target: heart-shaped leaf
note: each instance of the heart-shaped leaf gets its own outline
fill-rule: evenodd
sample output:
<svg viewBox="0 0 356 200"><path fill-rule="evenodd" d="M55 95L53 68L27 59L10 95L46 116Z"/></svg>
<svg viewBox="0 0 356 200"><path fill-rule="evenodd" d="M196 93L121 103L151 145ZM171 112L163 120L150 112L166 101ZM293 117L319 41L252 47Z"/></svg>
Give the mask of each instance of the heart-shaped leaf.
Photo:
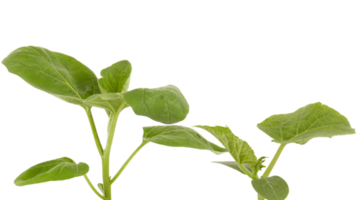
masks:
<svg viewBox="0 0 356 200"><path fill-rule="evenodd" d="M80 105L84 105L83 100L92 95L100 93L97 77L95 75L90 69L72 57L59 53L50 51L40 47L28 46L30 47L23 47L16 49L1 62L7 67L8 71L19 76L32 86L55 96L65 101Z"/></svg>
<svg viewBox="0 0 356 200"><path fill-rule="evenodd" d="M132 69L130 62L126 60L124 60L116 63L109 67L102 70L101 73L102 78L99 79L99 83L102 93L119 93L127 91L130 81L130 77Z"/></svg>
<svg viewBox="0 0 356 200"><path fill-rule="evenodd" d="M61 158L57 159L38 164L30 168L17 177L14 182L17 186L21 186L40 183L51 181L57 181L69 179L76 177L85 175L89 171L89 167L87 164L83 163L76 164L74 161L66 157Z"/></svg>
<svg viewBox="0 0 356 200"><path fill-rule="evenodd" d="M257 193L263 197L268 200L284 200L288 196L289 190L288 184L287 184L285 180L278 176L274 176L270 177L261 179L255 179L251 181L253 186L253 187Z"/></svg>
<svg viewBox="0 0 356 200"><path fill-rule="evenodd" d="M161 122L166 124L170 124L178 122L184 120L187 115L189 111L189 106L186 100L183 95L178 88L172 85L167 86L153 89L141 88L123 93L122 92L125 102L130 105L136 114L148 117L156 121Z"/></svg>
<svg viewBox="0 0 356 200"><path fill-rule="evenodd" d="M304 144L313 138L318 137L330 137L338 135L354 134L355 130L351 127L349 122L346 117L345 117L335 110L329 107L318 102L319 103L310 104L306 106L299 109L293 113L285 114L274 115L268 118L258 125L258 128L267 134L275 140L272 141L279 143L285 144L292 143Z"/></svg>
<svg viewBox="0 0 356 200"><path fill-rule="evenodd" d="M152 142L163 145L175 147L186 147L205 150L209 150L217 154L227 152L227 150L216 145L208 141L204 138L198 133L194 130L190 128L181 126L154 126L150 127L143 127L144 132L143 139L147 141Z"/></svg>

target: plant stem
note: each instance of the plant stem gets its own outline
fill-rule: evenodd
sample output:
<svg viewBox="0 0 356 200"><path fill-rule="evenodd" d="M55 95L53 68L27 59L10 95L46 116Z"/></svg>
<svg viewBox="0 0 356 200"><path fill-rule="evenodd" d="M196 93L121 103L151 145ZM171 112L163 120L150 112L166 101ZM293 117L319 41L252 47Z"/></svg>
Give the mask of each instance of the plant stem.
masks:
<svg viewBox="0 0 356 200"><path fill-rule="evenodd" d="M276 153L274 157L268 167L264 173L261 177L262 178L267 178L270 174L278 159L281 153L286 145L287 144L281 144Z"/></svg>
<svg viewBox="0 0 356 200"><path fill-rule="evenodd" d="M85 110L87 114L91 127L95 141L98 151L101 157L102 155L103 157L103 149L98 135L97 131L92 115L91 111L91 107L84 107Z"/></svg>
<svg viewBox="0 0 356 200"><path fill-rule="evenodd" d="M83 179L93 194L100 200L106 200L106 198L105 198L94 184L93 182L88 175L84 175L83 178Z"/></svg>
<svg viewBox="0 0 356 200"><path fill-rule="evenodd" d="M112 178L111 183L112 185L115 181L120 175L124 170L129 163L132 159L139 151L141 148L145 146L148 142L149 141L143 141L140 145L130 156L122 166L115 176Z"/></svg>
<svg viewBox="0 0 356 200"><path fill-rule="evenodd" d="M104 154L102 158L103 181L104 190L105 200L111 200L111 188L110 177L109 164L111 148L114 136L116 126L118 117L119 115L119 111L118 113L112 114L110 116L108 128L108 137L106 147L104 151Z"/></svg>
<svg viewBox="0 0 356 200"><path fill-rule="evenodd" d="M263 178L267 178L270 174L276 163L283 150L286 145L287 144L281 144L273 158L271 162L264 173L261 177L261 179ZM258 200L264 200L264 198L258 194Z"/></svg>

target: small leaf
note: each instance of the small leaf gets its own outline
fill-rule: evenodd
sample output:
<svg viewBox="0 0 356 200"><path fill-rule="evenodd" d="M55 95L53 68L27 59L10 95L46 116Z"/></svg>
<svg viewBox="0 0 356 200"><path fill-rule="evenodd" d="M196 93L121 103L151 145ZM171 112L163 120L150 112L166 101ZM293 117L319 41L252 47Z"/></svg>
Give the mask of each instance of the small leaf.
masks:
<svg viewBox="0 0 356 200"><path fill-rule="evenodd" d="M93 95L88 98L84 101L86 105L102 108L113 113L115 113L119 112L125 108L129 106L128 105L123 99L121 94L115 93L107 93L103 94L99 94Z"/></svg>
<svg viewBox="0 0 356 200"><path fill-rule="evenodd" d="M354 134L355 130L350 127L350 123L345 117L335 110L329 107L318 102L319 103L310 104L306 106L299 109L293 113L285 114L274 115L268 118L258 125L258 128L267 134L275 140L272 141L283 144L293 143L304 144L313 138L318 137L330 137L338 135Z"/></svg>
<svg viewBox="0 0 356 200"><path fill-rule="evenodd" d="M168 86L152 89L143 88L137 89L123 93L124 100L130 105L136 114L148 117L156 121L161 122L166 124L170 124L178 122L184 120L187 115L189 111L189 106L186 100L183 95L178 88L172 85L168 85Z"/></svg>
<svg viewBox="0 0 356 200"><path fill-rule="evenodd" d="M21 186L40 183L44 182L53 181L57 181L69 179L76 177L85 175L89 171L89 167L87 164L83 163L76 164L74 161L66 157L61 158L45 162L38 164L30 168L17 177L15 181L14 181L17 186Z"/></svg>
<svg viewBox="0 0 356 200"><path fill-rule="evenodd" d="M34 87L53 95L65 101L83 106L83 100L94 94L100 93L100 91L95 74L87 67L72 57L59 53L50 51L40 47L28 46L30 47L23 47L16 49L1 62L7 67L8 71L19 76L28 83Z"/></svg>
<svg viewBox="0 0 356 200"><path fill-rule="evenodd" d="M143 127L144 133L143 138L144 140L152 142L163 145L175 147L186 147L205 150L209 150L217 154L227 152L227 150L216 145L208 141L193 129L181 126L154 126L150 127Z"/></svg>
<svg viewBox="0 0 356 200"><path fill-rule="evenodd" d="M99 183L98 186L99 189L102 193L104 196L104 187L102 183Z"/></svg>
<svg viewBox="0 0 356 200"><path fill-rule="evenodd" d="M237 163L242 164L250 164L248 165L253 166L257 163L257 159L252 149L248 144L248 143L240 139L232 133L230 129L228 127L214 126L216 127L204 126L195 126L201 128L209 132L217 138L230 153Z"/></svg>
<svg viewBox="0 0 356 200"><path fill-rule="evenodd" d="M236 170L242 173L243 174L245 174L241 169L238 164L234 161L216 161L212 163L216 163L221 164ZM242 164L246 169L252 173L253 173L251 169L249 164Z"/></svg>
<svg viewBox="0 0 356 200"><path fill-rule="evenodd" d="M257 174L258 171L263 170L261 169L266 167L261 163L263 163L265 162L265 158L267 157L260 157L257 161L255 165L253 166L252 170L254 174Z"/></svg>
<svg viewBox="0 0 356 200"><path fill-rule="evenodd" d="M288 184L287 184L285 180L278 176L274 176L270 177L261 179L255 179L251 181L254 188L257 193L263 197L268 200L284 200L288 196L289 190Z"/></svg>
<svg viewBox="0 0 356 200"><path fill-rule="evenodd" d="M99 79L99 83L102 93L119 93L127 91L128 87L129 87L130 77L132 69L130 62L126 60L124 60L116 63L109 67L102 70L101 73L102 78Z"/></svg>

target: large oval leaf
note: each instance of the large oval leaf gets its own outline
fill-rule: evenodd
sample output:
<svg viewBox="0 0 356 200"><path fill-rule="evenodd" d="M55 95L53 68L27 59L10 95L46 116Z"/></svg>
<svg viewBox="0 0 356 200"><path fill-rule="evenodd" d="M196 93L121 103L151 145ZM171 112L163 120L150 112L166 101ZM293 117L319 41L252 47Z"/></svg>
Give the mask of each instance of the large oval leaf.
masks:
<svg viewBox="0 0 356 200"><path fill-rule="evenodd" d="M186 147L205 150L209 150L217 154L223 153L228 151L227 150L216 145L208 141L204 138L198 133L194 130L190 128L181 126L154 126L150 127L143 127L144 133L143 138L144 140L152 142L163 145L175 147Z"/></svg>
<svg viewBox="0 0 356 200"><path fill-rule="evenodd" d="M170 124L178 122L184 120L187 115L189 111L189 106L186 100L183 95L178 88L172 85L168 85L168 86L152 89L143 88L137 89L123 93L124 100L130 105L136 114L148 117L156 121L161 122L166 124Z"/></svg>
<svg viewBox="0 0 356 200"><path fill-rule="evenodd" d="M311 139L317 137L330 137L338 135L354 134L355 130L351 127L349 122L346 117L345 117L335 110L329 107L318 102L319 103L310 104L304 107L303 107L292 113L286 114L274 115L268 118L258 125L258 128L265 132L267 134L274 139L273 141L284 144L293 143L305 144L307 142Z"/></svg>
<svg viewBox="0 0 356 200"><path fill-rule="evenodd" d="M130 77L132 69L130 62L126 60L124 60L116 63L109 67L102 70L101 73L102 78L99 79L99 84L102 92L105 93L119 93L127 91L130 81Z"/></svg>
<svg viewBox="0 0 356 200"><path fill-rule="evenodd" d="M285 180L278 176L274 176L270 177L261 179L256 179L252 180L252 184L256 192L263 197L268 200L284 200L288 196L289 190L288 184L287 184Z"/></svg>
<svg viewBox="0 0 356 200"><path fill-rule="evenodd" d="M13 73L19 76L32 86L51 94L61 99L74 104L83 105L82 100L94 94L100 93L99 87L97 82L97 78L91 70L81 63L72 57L59 53L50 51L40 47L28 46L30 47L22 47L9 54L2 62L7 68L9 72Z"/></svg>
<svg viewBox="0 0 356 200"><path fill-rule="evenodd" d="M80 176L85 175L89 171L89 167L87 164L83 163L76 164L74 161L66 157L61 158L45 162L38 164L30 168L17 177L14 182L17 186L21 186L40 183L51 181L57 181L69 179Z"/></svg>

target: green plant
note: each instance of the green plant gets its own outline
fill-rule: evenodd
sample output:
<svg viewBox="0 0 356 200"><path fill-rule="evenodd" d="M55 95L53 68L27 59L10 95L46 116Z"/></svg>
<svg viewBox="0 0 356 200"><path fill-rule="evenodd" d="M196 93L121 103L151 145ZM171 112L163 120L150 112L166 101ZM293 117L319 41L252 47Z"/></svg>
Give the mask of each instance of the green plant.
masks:
<svg viewBox="0 0 356 200"><path fill-rule="evenodd" d="M66 182L76 179L83 179L94 195L101 200L112 200L112 186L117 182L134 158L149 144L161 147L177 149L188 149L198 151L206 151L218 157L228 154L231 159L212 159L210 164L225 167L249 179L252 189L256 194L258 200L283 200L288 198L290 194L288 181L279 174L273 172L286 147L291 145L306 146L310 141L318 139L327 139L331 140L338 137L348 137L355 136L356 132L347 116L332 106L319 100L307 103L290 112L284 113L273 113L256 123L256 129L270 139L272 145L277 143L278 147L271 159L268 155L258 155L250 143L235 133L227 123L219 124L196 123L189 125L182 124L188 117L190 108L188 100L179 87L172 83L165 84L152 87L146 86L138 86L131 89L132 63L128 58L121 58L100 69L99 76L87 65L73 55L41 45L28 44L15 47L0 60L0 64L10 73L32 88L60 101L68 105L79 107L83 110L89 123L96 150L101 161L101 169L102 179L94 185L89 176L90 167L88 162L80 160L76 161L71 156L65 155L50 158L32 164L15 176L13 184L16 188L32 187L45 184ZM137 116L152 120L156 124L145 124L141 125L142 133L142 139L138 146L125 160L112 176L110 172L110 158L116 130L117 123L121 114L129 108ZM92 108L104 111L108 119L105 147L102 143L93 117ZM206 132L217 141L211 140L204 136L200 131ZM268 165L264 164L269 159Z"/></svg>
<svg viewBox="0 0 356 200"><path fill-rule="evenodd" d="M121 114L129 108L135 115L155 122L161 129L160 137L164 137L164 131L176 129L183 132L170 138L184 143L186 139L182 136L188 133L185 125L179 124L186 120L190 111L189 101L185 96L180 87L170 82L165 84L152 87L146 86L138 86L130 89L133 66L131 61L126 57L119 59L100 69L98 76L94 70L73 55L57 50L53 50L43 45L27 44L17 46L6 54L0 61L0 63L8 73L18 78L28 86L57 100L68 105L79 107L83 110L88 121L96 149L101 162L101 171L102 179L94 185L89 176L90 168L89 163L83 160L76 160L66 154L42 160L27 167L15 176L13 183L16 188L32 187L52 183L61 183L71 181L75 179L83 179L93 194L100 200L112 200L112 187L119 179L135 157L149 144L149 140L142 139L135 149L126 158L123 163L113 175L110 172L110 165L111 151L113 146L117 123ZM105 147L102 143L93 117L92 108L104 111L108 119ZM213 143L200 140L199 144L192 144L206 151L220 152L227 150ZM202 137L197 133L187 136L190 140Z"/></svg>

